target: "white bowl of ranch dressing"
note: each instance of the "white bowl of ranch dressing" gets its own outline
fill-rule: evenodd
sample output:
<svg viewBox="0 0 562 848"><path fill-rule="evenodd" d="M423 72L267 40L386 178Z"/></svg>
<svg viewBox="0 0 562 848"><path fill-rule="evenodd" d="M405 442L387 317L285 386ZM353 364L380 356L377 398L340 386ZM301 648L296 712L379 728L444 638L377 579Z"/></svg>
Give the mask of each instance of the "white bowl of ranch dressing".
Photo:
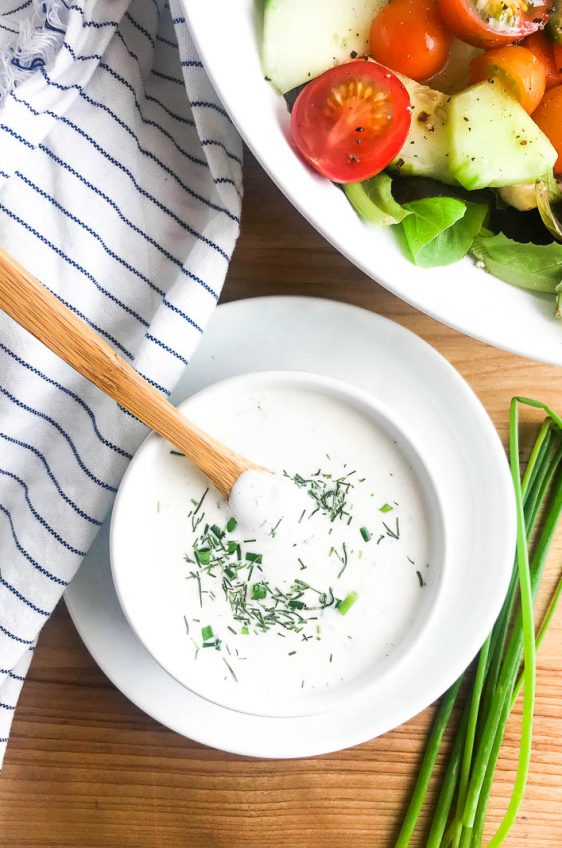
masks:
<svg viewBox="0 0 562 848"><path fill-rule="evenodd" d="M401 662L436 610L445 576L444 526L438 493L431 476L431 457L422 456L416 447L415 422L398 421L379 399L345 383L306 372L260 372L228 379L199 392L180 407L190 419L243 455L277 473L285 496L249 528L199 471L164 439L151 434L139 449L122 481L113 511L110 548L113 578L121 606L133 630L160 665L189 690L227 708L262 716L314 715L334 709L368 689L374 690L385 675L400 674Z"/></svg>

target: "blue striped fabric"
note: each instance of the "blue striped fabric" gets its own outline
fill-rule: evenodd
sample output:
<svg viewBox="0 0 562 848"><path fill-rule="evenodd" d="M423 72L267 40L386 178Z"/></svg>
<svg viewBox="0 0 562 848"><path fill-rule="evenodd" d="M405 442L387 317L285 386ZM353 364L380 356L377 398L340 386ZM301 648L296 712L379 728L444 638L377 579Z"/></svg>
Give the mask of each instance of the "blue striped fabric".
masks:
<svg viewBox="0 0 562 848"><path fill-rule="evenodd" d="M241 143L209 83L189 35L180 0L90 0L4 0L0 10L0 243L162 392L168 395L191 356L217 303L239 228L242 188ZM136 421L0 313L0 765L15 708L39 632L78 567L108 509L120 479L145 430Z"/></svg>

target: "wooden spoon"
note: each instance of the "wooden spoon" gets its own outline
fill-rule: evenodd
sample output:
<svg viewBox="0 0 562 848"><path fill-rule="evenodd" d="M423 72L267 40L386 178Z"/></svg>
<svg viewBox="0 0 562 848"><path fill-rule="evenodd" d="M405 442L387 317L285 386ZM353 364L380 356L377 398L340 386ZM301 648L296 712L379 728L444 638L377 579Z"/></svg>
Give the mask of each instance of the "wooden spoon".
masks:
<svg viewBox="0 0 562 848"><path fill-rule="evenodd" d="M117 354L106 342L0 247L0 307L13 319L68 364L131 413L140 421L167 439L185 454L208 478L228 501L235 482L247 470L266 470L234 452L187 420L179 411Z"/></svg>

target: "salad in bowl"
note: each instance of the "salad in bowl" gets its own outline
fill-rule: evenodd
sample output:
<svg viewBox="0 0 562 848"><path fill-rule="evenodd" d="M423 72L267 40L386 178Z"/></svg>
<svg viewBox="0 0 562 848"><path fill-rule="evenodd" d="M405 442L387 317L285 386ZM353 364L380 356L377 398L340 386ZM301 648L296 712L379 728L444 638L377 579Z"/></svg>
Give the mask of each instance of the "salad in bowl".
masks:
<svg viewBox="0 0 562 848"><path fill-rule="evenodd" d="M423 268L452 264L469 253L480 267L513 286L552 294L557 315L562 289L562 211L562 0L318 0L264 0L262 57L265 77L285 96L291 114L290 133L293 146L314 170L342 188L358 215L372 224L392 229L409 261Z"/></svg>

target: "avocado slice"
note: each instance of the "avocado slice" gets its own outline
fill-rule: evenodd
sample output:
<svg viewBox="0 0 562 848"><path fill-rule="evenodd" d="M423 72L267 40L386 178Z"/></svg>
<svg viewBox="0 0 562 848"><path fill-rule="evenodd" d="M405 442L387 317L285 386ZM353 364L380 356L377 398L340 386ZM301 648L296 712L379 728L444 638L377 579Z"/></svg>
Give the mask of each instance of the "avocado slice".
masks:
<svg viewBox="0 0 562 848"><path fill-rule="evenodd" d="M432 178L448 184L458 185L458 181L452 173L449 164L449 136L447 128L448 120L449 96L398 73L394 72L408 91L410 98L412 113L411 125L405 142L398 155L389 166L389 171L406 176L416 176Z"/></svg>
<svg viewBox="0 0 562 848"><path fill-rule="evenodd" d="M499 83L486 81L473 86L453 96L448 106L448 129L450 153L450 168L454 177L467 189L507 186L533 182L552 170L558 154L551 143L521 106Z"/></svg>

